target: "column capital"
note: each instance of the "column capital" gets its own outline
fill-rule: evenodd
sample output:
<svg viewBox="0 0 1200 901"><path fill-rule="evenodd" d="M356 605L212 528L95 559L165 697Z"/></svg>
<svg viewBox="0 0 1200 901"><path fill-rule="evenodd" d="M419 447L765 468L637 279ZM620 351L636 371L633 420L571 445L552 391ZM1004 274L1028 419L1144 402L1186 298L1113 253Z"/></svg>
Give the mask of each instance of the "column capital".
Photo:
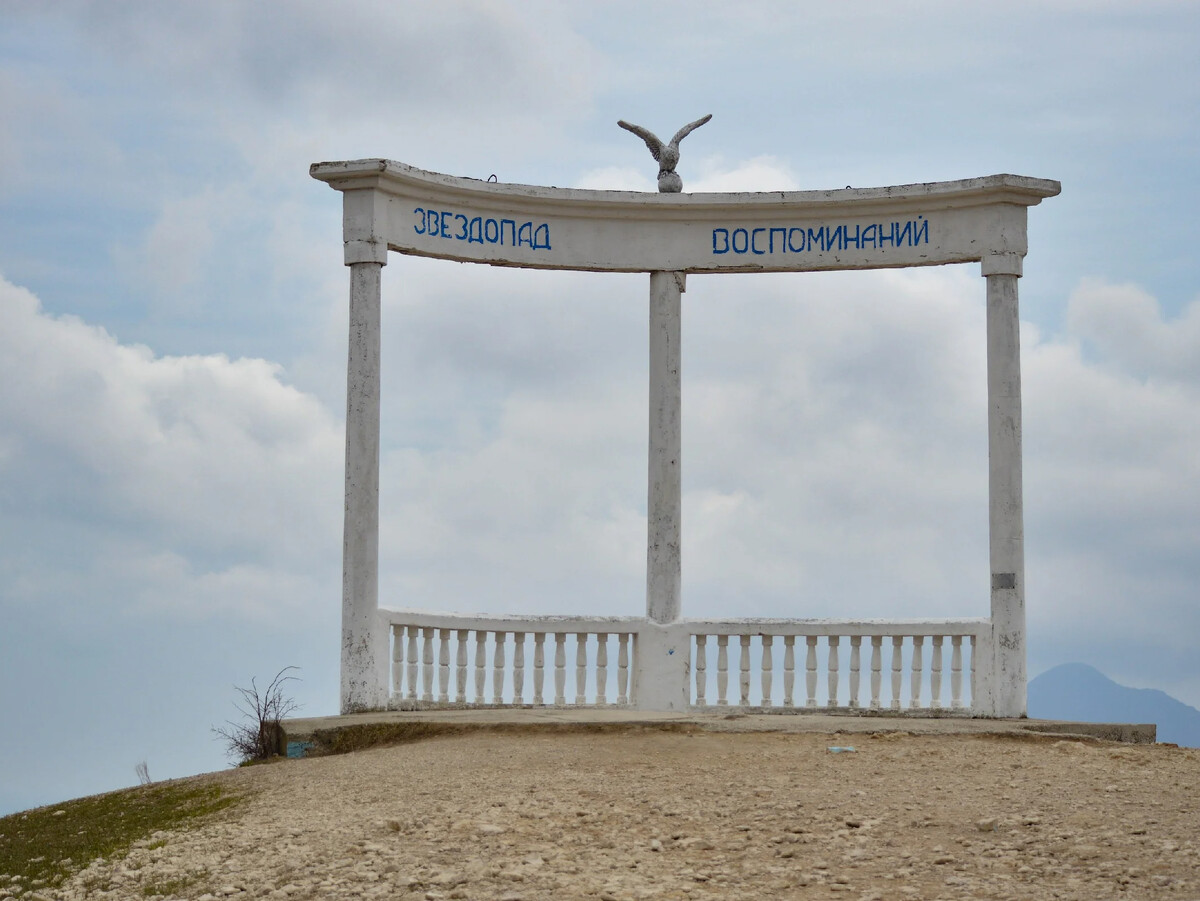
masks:
<svg viewBox="0 0 1200 901"><path fill-rule="evenodd" d="M1017 277L1022 277L1023 261L1023 253L992 253L984 255L981 259L981 274L985 277L993 275L1013 275Z"/></svg>
<svg viewBox="0 0 1200 901"><path fill-rule="evenodd" d="M378 238L373 238L366 240L351 240L344 242L344 265L349 266L359 263L375 263L386 266L388 250L386 242Z"/></svg>

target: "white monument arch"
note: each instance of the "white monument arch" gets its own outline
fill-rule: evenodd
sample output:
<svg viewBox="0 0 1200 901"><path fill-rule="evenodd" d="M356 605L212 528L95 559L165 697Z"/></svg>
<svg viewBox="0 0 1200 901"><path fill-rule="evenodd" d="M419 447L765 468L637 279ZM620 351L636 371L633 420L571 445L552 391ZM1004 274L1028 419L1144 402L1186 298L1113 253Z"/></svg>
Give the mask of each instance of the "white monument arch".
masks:
<svg viewBox="0 0 1200 901"><path fill-rule="evenodd" d="M314 163L310 174L344 194L344 259L351 272L347 403L341 689L342 713L391 707L514 705L613 705L665 711L726 707L850 711L909 711L1012 717L1026 714L1026 658L1018 282L1027 248L1027 208L1060 192L1059 182L1010 175L892 187L825 191L697 194L577 190L493 183L427 172L391 160ZM832 270L922 266L979 261L986 282L989 467L990 616L949 620L685 619L681 601L681 484L680 300L688 274ZM380 356L380 284L389 251L458 261L530 268L649 273L650 395L646 617L480 615L383 608L378 603ZM735 693L729 694L730 637L739 650ZM804 695L794 693L798 641L803 657ZM547 639L553 644L552 686L546 686ZM942 685L947 643L949 652L949 698ZM615 641L618 666L610 678L609 647ZM839 657L843 638L850 648L848 666ZM884 686L884 656L889 656L890 685ZM574 672L574 694L567 692L568 669ZM527 679L526 648L534 659ZM819 674L827 695L818 699Z"/></svg>

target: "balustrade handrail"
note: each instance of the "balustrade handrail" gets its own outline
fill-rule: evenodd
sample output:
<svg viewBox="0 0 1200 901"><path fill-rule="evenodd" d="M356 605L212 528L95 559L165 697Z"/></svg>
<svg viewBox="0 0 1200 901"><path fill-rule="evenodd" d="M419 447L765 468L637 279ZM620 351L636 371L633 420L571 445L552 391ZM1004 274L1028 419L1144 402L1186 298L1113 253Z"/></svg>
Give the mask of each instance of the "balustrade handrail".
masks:
<svg viewBox="0 0 1200 901"><path fill-rule="evenodd" d="M682 629L692 635L767 635L866 636L905 637L939 635L982 636L991 626L991 620L986 618L833 619L829 618L685 618L668 625ZM379 608L379 614L387 624L419 627L511 632L584 633L639 632L653 624L644 616L612 616L497 614L442 612L413 609Z"/></svg>
<svg viewBox="0 0 1200 901"><path fill-rule="evenodd" d="M492 632L593 633L637 632L647 622L645 617L611 616L530 615L445 613L420 610L379 608L380 615L387 624L419 627Z"/></svg>
<svg viewBox="0 0 1200 901"><path fill-rule="evenodd" d="M984 618L931 619L803 619L781 618L731 618L726 619L681 619L677 624L693 635L788 635L852 637L857 636L905 637L938 635L945 636L980 636L991 627L991 620Z"/></svg>

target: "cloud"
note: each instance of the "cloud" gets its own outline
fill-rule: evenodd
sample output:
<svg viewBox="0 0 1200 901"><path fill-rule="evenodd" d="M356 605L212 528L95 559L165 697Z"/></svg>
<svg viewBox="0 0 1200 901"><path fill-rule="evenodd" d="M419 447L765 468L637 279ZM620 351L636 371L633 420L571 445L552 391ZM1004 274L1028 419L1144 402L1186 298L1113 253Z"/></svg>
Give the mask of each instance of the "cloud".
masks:
<svg viewBox="0 0 1200 901"><path fill-rule="evenodd" d="M282 584L292 588L291 606L312 602L312 592L297 591L297 580L323 578L314 561L336 561L342 435L339 425L316 400L285 384L281 368L266 361L209 356L157 356L147 347L123 345L105 331L69 316L46 316L31 293L0 279L0 307L5 328L0 336L0 443L6 495L1 527L6 536L5 569L13 573L14 596L50 592L75 605L113 590L105 602L121 607L139 598L165 608L261 610L267 599L283 602ZM35 570L49 559L61 575L43 582ZM70 592L60 583L63 575L75 582Z"/></svg>
<svg viewBox="0 0 1200 901"><path fill-rule="evenodd" d="M945 269L748 277L692 276L684 300L684 615L869 616L985 616L988 611L986 392L983 281L970 266ZM395 367L384 386L384 603L437 609L638 614L644 602L646 389L644 277L506 272L421 261L403 275L385 269L385 367ZM1186 641L1200 626L1193 604L1200 545L1193 511L1200 506L1200 477L1194 457L1200 409L1195 383L1155 381L1127 371L1117 350L1089 360L1075 331L1053 338L1023 325L1029 618L1040 647L1127 635L1143 652ZM1185 340L1191 313L1163 324L1168 344ZM1144 605L1153 603L1174 624L1168 635Z"/></svg>
<svg viewBox="0 0 1200 901"><path fill-rule="evenodd" d="M968 266L928 270L690 278L684 300L684 591L688 615L867 616L987 615L987 455L983 282ZM385 270L381 594L384 604L461 610L639 613L644 602L646 371L645 280L642 276L523 272L394 256ZM0 447L6 494L4 570L12 597L82 596L89 581L138 608L260 616L280 607L329 603L339 565L341 425L321 401L285 383L280 367L263 360L157 355L73 318L47 316L30 293L5 282ZM1196 304L1167 321L1140 288L1085 281L1073 294L1067 332L1055 338L1023 325L1029 612L1032 633L1104 643L1119 633L1143 648L1179 646L1200 627L1193 604L1200 539L1193 510L1200 508L1200 393L1194 371ZM65 539L80 547L79 561L49 576L37 574Z"/></svg>
<svg viewBox="0 0 1200 901"><path fill-rule="evenodd" d="M686 154L678 170L685 179L685 190L689 192L720 192L796 190L799 186L794 176L782 161L770 156L760 156L731 165L719 156L702 157L694 164L689 161ZM574 187L605 190L657 191L655 163L647 153L644 168L613 166L602 167L586 171L575 183Z"/></svg>
<svg viewBox="0 0 1200 901"><path fill-rule="evenodd" d="M1067 328L1109 368L1115 368L1139 377L1195 384L1200 382L1200 302L1189 303L1174 321L1165 321L1158 300L1136 284L1111 284L1095 279L1085 279L1070 296L1067 311Z"/></svg>

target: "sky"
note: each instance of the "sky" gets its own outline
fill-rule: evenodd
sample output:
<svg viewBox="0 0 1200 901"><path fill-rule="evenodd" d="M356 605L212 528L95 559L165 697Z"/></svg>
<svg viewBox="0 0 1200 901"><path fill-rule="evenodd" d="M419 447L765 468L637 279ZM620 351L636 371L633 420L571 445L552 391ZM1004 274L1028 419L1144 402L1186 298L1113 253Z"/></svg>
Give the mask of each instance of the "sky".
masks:
<svg viewBox="0 0 1200 901"><path fill-rule="evenodd" d="M0 21L0 813L135 784L140 761L160 780L228 766L211 728L237 716L235 687L299 666L292 694L307 717L337 713L348 272L341 263L341 196L307 175L312 161L386 157L439 172L525 184L654 190L655 165L641 142L615 125L623 118L665 135L708 112L714 119L686 139L679 168L687 191L862 188L1010 173L1062 181L1062 193L1029 210L1030 249L1021 283L1029 675L1073 660L1200 707L1200 264L1196 255L1200 113L1200 8L1189 2L656 3L402 2L5 2ZM683 609L686 616L899 617L988 615L984 282L977 264L916 270L689 278L683 313ZM384 272L380 603L463 612L643 614L646 539L647 279L643 274L533 273L391 255Z"/></svg>

